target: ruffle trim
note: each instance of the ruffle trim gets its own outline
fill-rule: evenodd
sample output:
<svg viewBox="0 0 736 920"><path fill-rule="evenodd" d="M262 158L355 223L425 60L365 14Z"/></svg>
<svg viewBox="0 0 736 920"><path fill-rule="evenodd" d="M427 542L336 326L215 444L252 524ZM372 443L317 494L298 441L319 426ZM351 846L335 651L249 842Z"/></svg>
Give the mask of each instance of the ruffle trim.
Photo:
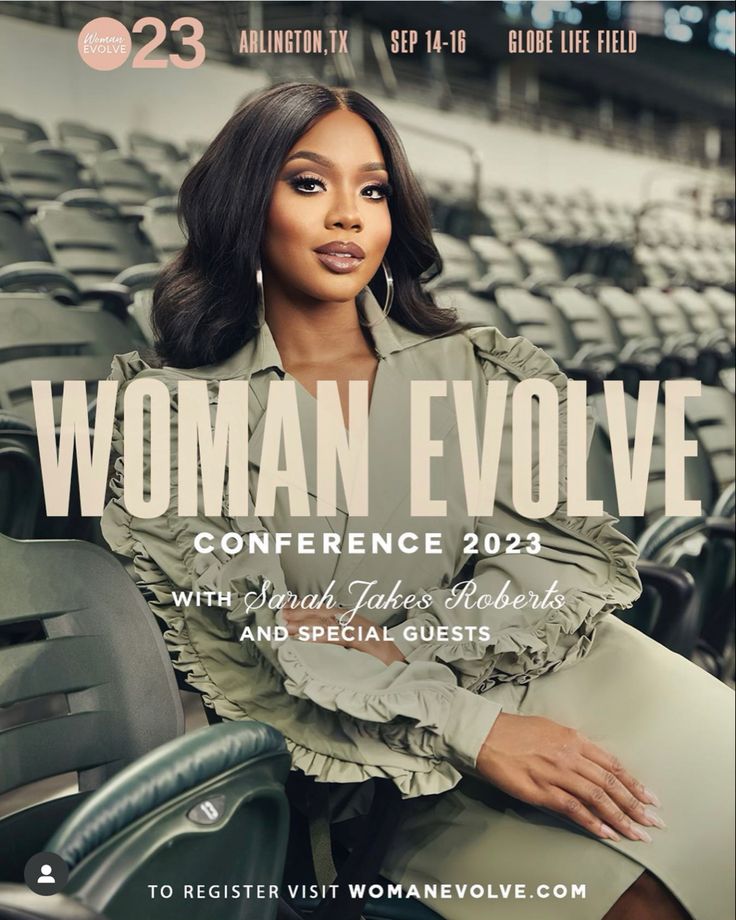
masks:
<svg viewBox="0 0 736 920"><path fill-rule="evenodd" d="M103 520L103 534L114 551L132 558L139 587L152 610L165 624L164 639L175 667L185 673L187 681L203 695L206 705L217 710L223 717L232 718L242 717L242 712L236 704L228 700L211 680L208 673L194 647L183 611L174 604L171 583L130 529L130 517L117 497L107 506ZM182 591L190 590L190 586L181 586Z"/></svg>
<svg viewBox="0 0 736 920"><path fill-rule="evenodd" d="M285 687L291 695L310 700L325 709L344 713L361 721L387 723L399 719L409 719L420 729L426 729L438 735L442 733L449 717L453 695L457 688L456 679L449 668L431 663L417 662L412 671L404 668L397 675L376 661L376 675L379 680L383 677L391 681L389 686L367 689L356 677L357 688L329 682L323 674L311 671L301 655L298 641L290 640L281 645L278 651L279 663L286 674ZM331 649L338 654L357 654L343 649Z"/></svg>
<svg viewBox="0 0 736 920"><path fill-rule="evenodd" d="M394 767L365 764L360 764L315 752L287 738L285 743L292 755L292 765L308 775L316 777L318 782L337 783L359 783L369 779L387 778L393 781L405 799L428 795L434 795L448 791L456 786L462 778L462 774L446 760L432 760L427 762L430 769L423 771L409 771Z"/></svg>
<svg viewBox="0 0 736 920"><path fill-rule="evenodd" d="M141 357L137 351L133 351L128 353L115 355L112 360L110 377L108 379L122 383L129 381L133 379L143 372L152 369Z"/></svg>
<svg viewBox="0 0 736 920"><path fill-rule="evenodd" d="M553 513L545 519L545 524L586 543L603 554L610 568L610 574L603 587L594 591L582 589L568 597L568 602L558 610L551 610L533 631L526 626L504 628L490 643L475 641L441 644L434 654L446 662L485 659L482 672L465 688L479 693L500 682L526 683L543 674L560 668L564 663L584 657L592 645L596 625L606 616L616 610L630 608L641 592L641 583L636 568L638 553L636 546L613 527L617 519L606 513L596 517L569 517L566 512L566 481L562 476L559 485L559 502ZM567 378L548 355L523 337L507 338L494 327L482 327L465 331L488 380L493 379L495 366L502 368L518 380L541 378L551 382L557 390L560 409L560 445L567 444ZM538 472L536 466L532 469L532 477Z"/></svg>

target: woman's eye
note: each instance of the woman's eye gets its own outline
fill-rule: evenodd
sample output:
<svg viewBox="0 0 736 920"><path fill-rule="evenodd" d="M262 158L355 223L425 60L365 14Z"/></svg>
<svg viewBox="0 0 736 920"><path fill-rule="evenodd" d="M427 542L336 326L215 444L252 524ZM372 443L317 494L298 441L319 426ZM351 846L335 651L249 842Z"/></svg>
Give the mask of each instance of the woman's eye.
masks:
<svg viewBox="0 0 736 920"><path fill-rule="evenodd" d="M313 194L318 191L325 189L325 185L321 180L310 177L297 177L291 181L291 185L296 190L308 194Z"/></svg>
<svg viewBox="0 0 736 920"><path fill-rule="evenodd" d="M378 185L368 187L363 190L363 195L371 200L381 200L387 197L388 191L385 186Z"/></svg>

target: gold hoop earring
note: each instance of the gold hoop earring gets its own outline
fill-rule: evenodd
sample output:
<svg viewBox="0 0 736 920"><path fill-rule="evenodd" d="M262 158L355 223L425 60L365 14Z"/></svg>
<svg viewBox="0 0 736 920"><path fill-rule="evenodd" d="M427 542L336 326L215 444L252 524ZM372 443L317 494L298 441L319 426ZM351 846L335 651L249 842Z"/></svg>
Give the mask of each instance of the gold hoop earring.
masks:
<svg viewBox="0 0 736 920"><path fill-rule="evenodd" d="M382 322L388 315L392 307L394 296L394 279L389 265L384 258L381 263L384 274L386 289L386 294L384 304L382 310L383 318L377 322ZM362 325L368 327L377 325L378 323L365 322L361 320Z"/></svg>
<svg viewBox="0 0 736 920"><path fill-rule="evenodd" d="M392 307L394 295L394 279L390 267L384 258L381 264L384 272L386 287L386 298L383 309L384 318L388 315Z"/></svg>
<svg viewBox="0 0 736 920"><path fill-rule="evenodd" d="M257 289L258 303L258 308L261 315L265 310L265 299L262 268L260 263L258 261L255 276Z"/></svg>

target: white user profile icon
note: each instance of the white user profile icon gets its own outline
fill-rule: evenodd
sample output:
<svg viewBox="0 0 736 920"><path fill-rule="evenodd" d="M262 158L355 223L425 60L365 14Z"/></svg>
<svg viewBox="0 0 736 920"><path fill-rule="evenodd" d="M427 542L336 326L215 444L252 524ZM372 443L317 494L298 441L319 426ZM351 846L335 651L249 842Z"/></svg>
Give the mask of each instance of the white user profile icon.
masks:
<svg viewBox="0 0 736 920"><path fill-rule="evenodd" d="M37 884L55 884L56 881L52 874L52 867L47 864L43 864L40 869L41 874L37 880Z"/></svg>

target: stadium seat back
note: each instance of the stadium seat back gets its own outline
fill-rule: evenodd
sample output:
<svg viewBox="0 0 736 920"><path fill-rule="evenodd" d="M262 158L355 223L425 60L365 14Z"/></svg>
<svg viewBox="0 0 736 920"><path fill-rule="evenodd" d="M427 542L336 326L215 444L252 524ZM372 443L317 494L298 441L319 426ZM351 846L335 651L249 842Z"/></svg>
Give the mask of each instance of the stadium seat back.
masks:
<svg viewBox="0 0 736 920"><path fill-rule="evenodd" d="M0 408L19 415L28 422L34 423L34 416L31 384L33 380L50 380L57 421L58 421L65 380L84 380L94 385L109 376L112 355L132 351L134 344L128 332L118 319L105 312L62 307L44 294L24 293L0 293Z"/></svg>
<svg viewBox="0 0 736 920"><path fill-rule="evenodd" d="M577 347L605 345L611 345L617 348L624 344L611 317L594 298L577 289L562 286L550 288L548 295L550 300L567 321Z"/></svg>
<svg viewBox="0 0 736 920"><path fill-rule="evenodd" d="M145 600L118 561L107 551L88 543L64 540L16 541L0 535L0 727L0 796L46 778L75 773L81 794L95 788L143 754L183 732L183 715L176 683L161 632ZM0 846L3 880L15 880L29 854L40 850L69 802L76 805L77 797L67 796L18 811L0 822Z"/></svg>
<svg viewBox="0 0 736 920"><path fill-rule="evenodd" d="M708 286L703 292L703 296L716 312L720 320L721 325L731 333L732 339L736 326L736 298L733 292L726 291L725 289L713 286Z"/></svg>
<svg viewBox="0 0 736 920"><path fill-rule="evenodd" d="M141 224L142 229L154 249L159 260L166 261L178 252L185 244L186 240L178 221L177 210L177 199L173 197L162 197L148 202Z"/></svg>
<svg viewBox="0 0 736 920"><path fill-rule="evenodd" d="M153 290L150 288L136 291L129 309L130 314L135 322L148 345L153 347L155 340L154 332L151 322L151 315L153 299Z"/></svg>
<svg viewBox="0 0 736 920"><path fill-rule="evenodd" d="M34 429L19 417L0 411L0 533L19 539L26 539L34 536L42 498L41 477Z"/></svg>
<svg viewBox="0 0 736 920"><path fill-rule="evenodd" d="M440 306L453 308L456 312L458 320L463 323L467 323L473 326L492 326L498 328L503 335L510 337L517 334L513 326L494 302L489 299L474 294L463 288L444 288L434 293L435 299Z"/></svg>
<svg viewBox="0 0 736 920"><path fill-rule="evenodd" d="M521 284L525 277L525 268L518 257L511 248L499 240L490 236L474 235L470 237L469 243L480 262L484 273L490 273L494 278L502 279L508 283Z"/></svg>
<svg viewBox="0 0 736 920"><path fill-rule="evenodd" d="M150 247L122 217L108 216L95 211L80 207L54 205L41 209L34 221L56 264L70 272L82 288L109 281L125 269L133 265L155 261L155 256Z"/></svg>
<svg viewBox="0 0 736 920"><path fill-rule="evenodd" d="M443 266L441 274L430 282L430 287L449 287L461 285L467 285L477 279L480 273L480 267L475 254L467 242L439 232L433 232L433 239L442 259Z"/></svg>
<svg viewBox="0 0 736 920"><path fill-rule="evenodd" d="M99 156L90 168L92 179L107 200L120 207L137 206L143 205L149 200L160 196L164 193L157 178L147 170L143 162L133 157L126 157L115 151L110 151Z"/></svg>
<svg viewBox="0 0 736 920"><path fill-rule="evenodd" d="M39 250L39 245L24 225L22 219L12 214L0 210L0 268L15 263L36 261L43 255Z"/></svg>
<svg viewBox="0 0 736 920"><path fill-rule="evenodd" d="M132 132L127 136L132 156L148 164L159 163L170 163L177 162L182 159L182 154L173 143L142 132Z"/></svg>
<svg viewBox="0 0 736 920"><path fill-rule="evenodd" d="M537 275L558 282L564 279L564 271L560 260L552 249L533 239L521 239L513 242L513 250L520 259L525 267L527 275Z"/></svg>
<svg viewBox="0 0 736 920"><path fill-rule="evenodd" d="M453 214L449 222L450 232L454 235L466 237L475 234L489 235L497 237L501 240L516 238L522 230L522 224L507 202L501 199L493 198L484 198L480 204L480 214L469 211L462 212L458 209Z"/></svg>
<svg viewBox="0 0 736 920"><path fill-rule="evenodd" d="M689 287L676 287L671 292L671 296L687 315L691 326L695 332L704 332L720 328L721 324L720 317L708 300L697 291Z"/></svg>
<svg viewBox="0 0 736 920"><path fill-rule="evenodd" d="M0 150L0 176L14 193L20 195L28 209L36 209L41 202L52 200L65 191L77 188L83 184L79 174L79 163L73 154L60 148L40 150L4 148Z"/></svg>
<svg viewBox="0 0 736 920"><path fill-rule="evenodd" d="M621 340L627 342L637 339L658 338L657 329L653 320L643 308L640 302L632 295L621 288L612 286L603 286L597 290L597 298L613 320L618 330Z"/></svg>
<svg viewBox="0 0 736 920"><path fill-rule="evenodd" d="M660 338L664 339L670 336L681 336L693 331L686 314L666 291L653 287L641 287L635 295L645 312L651 316Z"/></svg>
<svg viewBox="0 0 736 920"><path fill-rule="evenodd" d="M94 129L75 121L61 121L58 125L58 132L61 145L66 149L70 150L80 157L86 160L108 150L117 150L117 145L111 136L105 132Z"/></svg>
<svg viewBox="0 0 736 920"><path fill-rule="evenodd" d="M545 350L556 360L573 357L577 349L576 344L569 325L549 300L532 294L525 290L511 287L501 287L495 293L496 303L516 330L516 334L524 336L537 346Z"/></svg>
<svg viewBox="0 0 736 920"><path fill-rule="evenodd" d="M683 604L673 603L682 599L668 596L666 589L668 578L664 578L665 591L662 584L643 576L643 592L631 608L618 611L616 615L625 622L659 641L670 649L686 654L691 653L694 647L700 620L700 613L692 575L686 575L690 595ZM588 457L588 493L591 498L602 500L605 510L619 518L615 528L634 542L644 529L647 517L619 516L610 444L603 425L598 425L594 433ZM660 517L651 530L672 520L680 522L684 519L671 519ZM593 405L596 416L600 411L600 397L594 397ZM690 526L693 522L688 518L685 525Z"/></svg>
<svg viewBox="0 0 736 920"><path fill-rule="evenodd" d="M0 111L0 145L5 140L17 141L27 144L49 140L42 126L36 122L20 118L6 111Z"/></svg>

